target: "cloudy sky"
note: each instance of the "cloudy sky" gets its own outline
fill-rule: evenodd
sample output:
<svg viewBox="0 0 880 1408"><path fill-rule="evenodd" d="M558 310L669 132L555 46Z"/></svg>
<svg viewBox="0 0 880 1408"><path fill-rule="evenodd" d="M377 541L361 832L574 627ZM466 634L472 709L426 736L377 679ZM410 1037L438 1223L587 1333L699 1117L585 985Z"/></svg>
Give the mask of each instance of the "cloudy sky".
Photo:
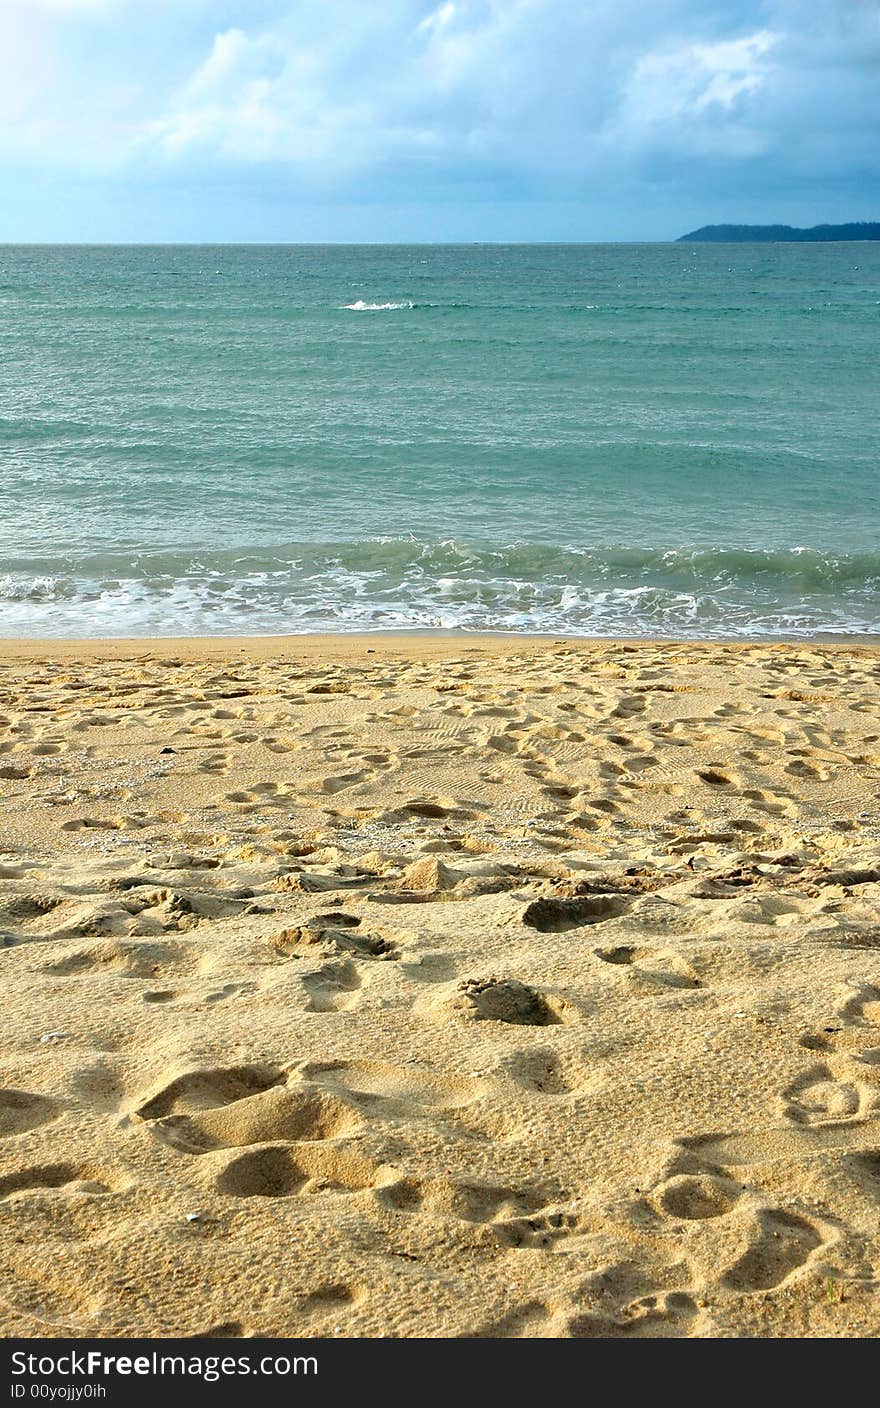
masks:
<svg viewBox="0 0 880 1408"><path fill-rule="evenodd" d="M796 223L880 217L880 0L51 0L49 0L0 0L0 240L307 240L666 239L704 222L781 220Z"/></svg>

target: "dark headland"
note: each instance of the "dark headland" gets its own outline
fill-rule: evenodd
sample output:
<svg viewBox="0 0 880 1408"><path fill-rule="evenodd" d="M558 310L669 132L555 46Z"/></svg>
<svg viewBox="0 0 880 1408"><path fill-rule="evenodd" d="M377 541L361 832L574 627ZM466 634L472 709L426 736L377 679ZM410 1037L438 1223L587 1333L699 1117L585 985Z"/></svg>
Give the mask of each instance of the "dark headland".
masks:
<svg viewBox="0 0 880 1408"><path fill-rule="evenodd" d="M681 236L676 242L714 242L723 243L746 242L815 242L880 240L880 222L855 222L840 225L822 224L807 229L782 225L709 225Z"/></svg>

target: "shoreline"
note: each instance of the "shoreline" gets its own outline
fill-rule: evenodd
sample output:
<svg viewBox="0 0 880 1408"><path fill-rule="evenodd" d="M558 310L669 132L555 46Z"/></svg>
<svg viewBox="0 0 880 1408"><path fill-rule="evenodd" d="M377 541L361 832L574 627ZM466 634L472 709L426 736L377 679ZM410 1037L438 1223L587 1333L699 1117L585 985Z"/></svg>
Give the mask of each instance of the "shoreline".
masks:
<svg viewBox="0 0 880 1408"><path fill-rule="evenodd" d="M880 636L856 636L749 638L571 636L563 634L528 634L416 628L396 631L227 636L223 635L145 637L0 637L0 663L47 659L131 660L179 656L194 660L245 654L255 660L291 657L306 659L325 658L340 661L359 658L369 654L403 656L416 653L429 659L463 652L489 656L513 655L523 650L554 650L562 646L587 653L616 648L631 654L641 649L668 649L676 652L718 650L739 654L757 651L797 650L868 655L880 653Z"/></svg>

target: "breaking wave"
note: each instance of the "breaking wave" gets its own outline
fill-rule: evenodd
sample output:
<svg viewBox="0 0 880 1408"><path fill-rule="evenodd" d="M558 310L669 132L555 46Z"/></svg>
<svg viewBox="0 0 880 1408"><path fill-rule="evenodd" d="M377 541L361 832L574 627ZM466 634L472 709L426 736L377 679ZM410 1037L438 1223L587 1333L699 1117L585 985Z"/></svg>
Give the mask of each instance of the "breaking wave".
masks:
<svg viewBox="0 0 880 1408"><path fill-rule="evenodd" d="M523 543L495 546L452 540L420 541L410 536L344 542L298 543L250 552L105 554L71 560L10 563L0 582L0 636L53 636L58 637L231 635L421 629L456 629L591 636L725 638L796 638L880 635L880 554L828 554L805 547L788 550L591 548Z"/></svg>
<svg viewBox="0 0 880 1408"><path fill-rule="evenodd" d="M411 311L414 307L414 303L410 300L391 302L367 302L363 300L358 300L352 303L342 305L343 310L363 312L388 311L406 309Z"/></svg>

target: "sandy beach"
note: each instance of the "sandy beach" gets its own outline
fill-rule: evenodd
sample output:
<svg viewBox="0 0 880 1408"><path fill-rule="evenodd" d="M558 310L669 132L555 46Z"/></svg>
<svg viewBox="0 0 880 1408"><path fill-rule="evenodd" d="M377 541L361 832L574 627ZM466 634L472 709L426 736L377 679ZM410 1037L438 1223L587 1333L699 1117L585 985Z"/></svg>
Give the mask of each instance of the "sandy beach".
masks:
<svg viewBox="0 0 880 1408"><path fill-rule="evenodd" d="M633 1337L877 1336L880 1145L880 653L873 647L626 643L415 635L245 640L7 643L0 648L0 917L5 1015L0 1053L0 1311L4 1336Z"/></svg>

